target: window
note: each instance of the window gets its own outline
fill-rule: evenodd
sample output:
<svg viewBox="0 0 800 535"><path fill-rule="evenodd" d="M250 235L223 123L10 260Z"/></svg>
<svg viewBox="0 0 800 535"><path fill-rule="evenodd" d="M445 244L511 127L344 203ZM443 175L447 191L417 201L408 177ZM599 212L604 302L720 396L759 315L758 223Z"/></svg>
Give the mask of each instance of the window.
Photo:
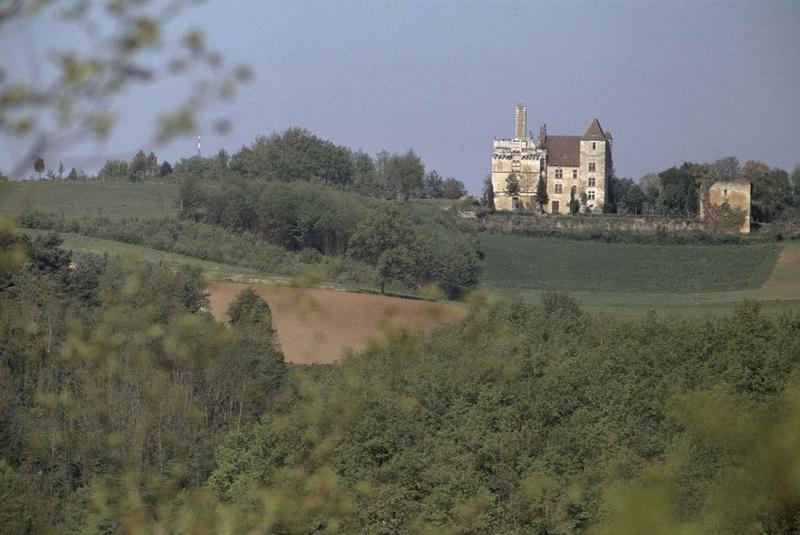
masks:
<svg viewBox="0 0 800 535"><path fill-rule="evenodd" d="M558 179L562 179L563 177L563 170L561 169L556 169L555 174L555 178Z"/></svg>
<svg viewBox="0 0 800 535"><path fill-rule="evenodd" d="M595 191L593 190L589 190L588 193L588 199L590 200L594 200L595 198Z"/></svg>
<svg viewBox="0 0 800 535"><path fill-rule="evenodd" d="M562 184L558 183L556 184L555 185L555 194L562 194L563 190L562 188Z"/></svg>
<svg viewBox="0 0 800 535"><path fill-rule="evenodd" d="M596 164L593 162L592 162L588 164L588 171L591 172L595 172L596 170Z"/></svg>
<svg viewBox="0 0 800 535"><path fill-rule="evenodd" d="M595 187L596 185L596 181L595 177L589 177L588 180L588 187Z"/></svg>
<svg viewBox="0 0 800 535"><path fill-rule="evenodd" d="M592 150L595 150L596 148L596 143L594 142L592 142Z"/></svg>
<svg viewBox="0 0 800 535"><path fill-rule="evenodd" d="M578 177L578 171L577 169L573 169L572 173L572 177L573 179L577 179Z"/></svg>

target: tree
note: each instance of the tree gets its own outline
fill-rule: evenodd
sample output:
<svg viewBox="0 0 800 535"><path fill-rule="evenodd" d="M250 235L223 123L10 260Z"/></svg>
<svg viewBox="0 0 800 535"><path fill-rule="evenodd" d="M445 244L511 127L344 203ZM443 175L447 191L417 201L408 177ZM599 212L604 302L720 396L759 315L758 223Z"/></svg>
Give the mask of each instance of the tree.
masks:
<svg viewBox="0 0 800 535"><path fill-rule="evenodd" d="M686 162L680 168L674 167L658 174L662 189L658 197L658 204L661 212L668 215L680 215L691 216L697 214L699 204L698 191L702 184L714 180L713 171L705 165Z"/></svg>
<svg viewBox="0 0 800 535"><path fill-rule="evenodd" d="M64 167L62 162L59 162L59 165L57 173L59 173L57 175L59 180L63 180L64 178Z"/></svg>
<svg viewBox="0 0 800 535"><path fill-rule="evenodd" d="M657 210L658 200L661 190L661 184L659 176L654 173L649 173L639 178L639 185L643 192L646 200L644 202L647 207L650 214L654 214Z"/></svg>
<svg viewBox="0 0 800 535"><path fill-rule="evenodd" d="M148 155L146 161L145 172L145 176L148 180L156 177L158 173L159 169L157 157L154 152L151 151Z"/></svg>
<svg viewBox="0 0 800 535"><path fill-rule="evenodd" d="M575 214L579 212L581 205L577 195L577 186L572 186L570 193L570 200L569 202L570 214Z"/></svg>
<svg viewBox="0 0 800 535"><path fill-rule="evenodd" d="M732 179L738 176L740 172L740 167L738 159L734 156L727 156L716 161L710 166L717 177L721 179Z"/></svg>
<svg viewBox="0 0 800 535"><path fill-rule="evenodd" d="M423 190L424 166L420 158L415 153L410 148L404 155L395 154L388 157L381 167L382 174L383 188L388 197L399 197L403 199L420 195Z"/></svg>
<svg viewBox="0 0 800 535"><path fill-rule="evenodd" d="M753 220L763 222L771 221L781 214L787 207L792 205L793 199L792 183L787 172L778 168L770 169L768 165L758 161L750 160L743 165L740 176L751 183L751 192L752 214Z"/></svg>
<svg viewBox="0 0 800 535"><path fill-rule="evenodd" d="M240 83L250 79L250 70L243 66L228 66L219 52L208 46L199 28L189 27L178 39L166 41L167 26L184 11L185 3L175 0L156 3L133 0L116 0L110 7L101 2L29 2L15 0L4 3L0 11L0 29L5 25L36 24L37 20L60 21L60 36L77 36L74 40L62 39L56 49L40 50L34 47L25 51L32 63L49 65L28 77L28 70L6 73L0 80L0 135L16 139L26 148L11 168L12 179L21 176L35 156L93 139L100 140L107 138L113 128L118 104L131 87L146 85L160 78L185 77L194 81L191 92L184 101L155 120L155 139L164 142L195 130L203 123L221 133L229 127L222 116L206 122L198 113L215 100L231 97Z"/></svg>
<svg viewBox="0 0 800 535"><path fill-rule="evenodd" d="M78 173L75 167L72 167L68 175L67 176L67 180L71 181L75 181L78 180Z"/></svg>
<svg viewBox="0 0 800 535"><path fill-rule="evenodd" d="M506 180L506 191L507 195L514 197L520 193L521 188L519 178L517 174L512 172L508 176Z"/></svg>
<svg viewBox="0 0 800 535"><path fill-rule="evenodd" d="M330 184L345 186L351 183L353 176L353 164L350 150L318 137L307 130L299 128L291 128L280 134L275 133L268 137L260 136L248 147L244 147L231 158L228 167L244 177L255 178L286 182L299 180L310 181L314 180Z"/></svg>
<svg viewBox="0 0 800 535"><path fill-rule="evenodd" d="M614 204L617 212L637 215L643 212L644 205L646 198L642 188L631 179L626 178L618 179L614 176Z"/></svg>
<svg viewBox="0 0 800 535"><path fill-rule="evenodd" d="M397 282L406 288L413 288L416 284L416 279L417 267L414 261L412 252L404 245L401 245L382 251L376 264L381 294L385 293L385 285L393 281Z"/></svg>
<svg viewBox="0 0 800 535"><path fill-rule="evenodd" d="M540 178L537 184L536 199L538 205L541 213L545 213L548 203L549 199L547 191L547 184L545 178Z"/></svg>
<svg viewBox="0 0 800 535"><path fill-rule="evenodd" d="M34 170L39 174L39 178L41 179L41 175L45 168L45 164L44 160L40 157L35 160L34 165Z"/></svg>
<svg viewBox="0 0 800 535"><path fill-rule="evenodd" d="M266 301L257 294L251 287L247 287L240 292L231 303L226 311L232 325L257 324L269 329L272 328L272 318L270 309Z"/></svg>
<svg viewBox="0 0 800 535"><path fill-rule="evenodd" d="M146 175L148 162L147 161L147 157L143 151L144 150L139 150L133 158L129 166L129 179L134 182L140 182L146 179Z"/></svg>
<svg viewBox="0 0 800 535"><path fill-rule="evenodd" d="M491 175L487 175L484 181L483 194L483 200L485 205L492 213L495 209L494 196L494 188Z"/></svg>
<svg viewBox="0 0 800 535"><path fill-rule="evenodd" d="M128 163L123 160L108 160L98 173L97 178L99 180L106 181L125 180L129 180L130 174L130 169Z"/></svg>
<svg viewBox="0 0 800 535"><path fill-rule="evenodd" d="M167 160L163 161L159 169L159 176L160 178L164 178L172 174L173 170L172 166Z"/></svg>
<svg viewBox="0 0 800 535"><path fill-rule="evenodd" d="M449 177L443 182L442 193L442 197L446 199L458 199L467 194L466 188L461 181L451 177Z"/></svg>
<svg viewBox="0 0 800 535"><path fill-rule="evenodd" d="M354 190L363 193L376 196L380 194L377 181L375 163L370 155L360 150L353 155L353 175L352 186Z"/></svg>
<svg viewBox="0 0 800 535"><path fill-rule="evenodd" d="M436 170L433 170L425 176L423 190L423 197L432 199L444 197L444 182L443 180Z"/></svg>
<svg viewBox="0 0 800 535"><path fill-rule="evenodd" d="M794 169L791 175L790 182L790 188L792 196L793 201L791 202L796 206L800 206L800 164L794 168Z"/></svg>

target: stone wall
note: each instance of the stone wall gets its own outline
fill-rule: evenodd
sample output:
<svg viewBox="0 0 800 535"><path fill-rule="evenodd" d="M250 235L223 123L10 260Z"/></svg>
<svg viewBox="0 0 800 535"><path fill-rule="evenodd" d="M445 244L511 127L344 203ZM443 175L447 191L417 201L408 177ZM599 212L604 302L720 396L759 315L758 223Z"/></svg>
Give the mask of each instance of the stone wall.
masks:
<svg viewBox="0 0 800 535"><path fill-rule="evenodd" d="M671 231L702 230L702 224L697 220L689 218L678 218L651 216L607 215L546 216L528 215L496 214L483 219L482 224L484 228L509 232L526 229L572 231L588 231L651 232L662 230Z"/></svg>
<svg viewBox="0 0 800 535"><path fill-rule="evenodd" d="M738 229L738 233L749 233L751 216L751 183L744 181L722 181L716 182L709 186L705 194L701 196L700 209L700 219L706 229L716 231L725 230L724 221L726 214L732 211L740 211L744 213L744 219Z"/></svg>

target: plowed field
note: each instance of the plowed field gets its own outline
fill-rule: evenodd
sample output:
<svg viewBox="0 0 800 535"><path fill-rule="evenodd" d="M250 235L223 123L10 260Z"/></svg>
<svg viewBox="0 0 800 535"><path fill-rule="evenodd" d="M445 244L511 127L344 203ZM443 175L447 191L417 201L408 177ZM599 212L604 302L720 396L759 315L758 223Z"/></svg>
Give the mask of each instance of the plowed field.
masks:
<svg viewBox="0 0 800 535"><path fill-rule="evenodd" d="M251 285L256 292L266 300L271 309L275 328L287 362L301 364L334 362L349 353L365 349L370 340L378 340L397 329L427 330L445 322L458 322L466 316L466 309L458 305L323 289L306 289L264 285ZM226 310L233 298L248 285L243 283L219 282L209 285L211 311L218 321L227 321Z"/></svg>

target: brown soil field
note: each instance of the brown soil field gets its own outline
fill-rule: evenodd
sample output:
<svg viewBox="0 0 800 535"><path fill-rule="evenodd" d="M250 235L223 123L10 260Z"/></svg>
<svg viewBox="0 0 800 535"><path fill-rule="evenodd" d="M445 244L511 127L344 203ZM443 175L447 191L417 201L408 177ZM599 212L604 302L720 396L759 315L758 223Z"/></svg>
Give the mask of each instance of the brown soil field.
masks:
<svg viewBox="0 0 800 535"><path fill-rule="evenodd" d="M244 287L251 286L270 306L278 339L287 362L298 364L331 363L350 353L364 350L371 341L379 341L398 329L427 330L443 323L460 321L467 315L466 307L450 304L316 288L295 288L283 286L226 282L217 282L209 285L208 289L211 312L218 321L228 321L226 310L233 299Z"/></svg>
<svg viewBox="0 0 800 535"><path fill-rule="evenodd" d="M765 289L796 289L800 288L800 244L794 244L784 246L772 271L762 287Z"/></svg>

